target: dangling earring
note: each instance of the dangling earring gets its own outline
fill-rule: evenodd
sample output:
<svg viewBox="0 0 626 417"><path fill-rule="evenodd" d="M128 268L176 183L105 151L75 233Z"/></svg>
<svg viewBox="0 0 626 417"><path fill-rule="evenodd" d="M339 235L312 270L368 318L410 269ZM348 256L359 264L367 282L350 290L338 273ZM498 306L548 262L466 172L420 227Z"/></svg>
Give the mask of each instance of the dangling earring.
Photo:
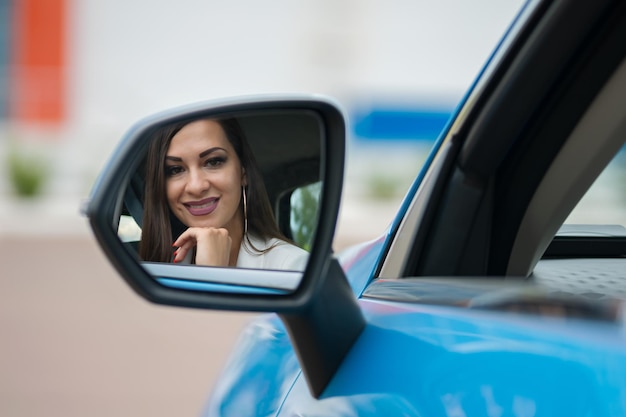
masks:
<svg viewBox="0 0 626 417"><path fill-rule="evenodd" d="M246 236L247 234L248 227L247 210L247 191L245 186L242 186L243 209L244 219L244 230L243 235Z"/></svg>

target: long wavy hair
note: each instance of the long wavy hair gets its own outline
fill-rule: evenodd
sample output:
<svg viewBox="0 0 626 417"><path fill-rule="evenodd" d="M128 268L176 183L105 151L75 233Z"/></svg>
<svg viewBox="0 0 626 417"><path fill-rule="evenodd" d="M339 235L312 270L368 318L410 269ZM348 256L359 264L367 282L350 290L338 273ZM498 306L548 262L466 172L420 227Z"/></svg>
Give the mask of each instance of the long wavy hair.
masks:
<svg viewBox="0 0 626 417"><path fill-rule="evenodd" d="M157 132L149 146L145 163L145 182L141 241L139 245L139 255L144 261L161 262L170 262L174 249L171 243L188 228L171 211L167 200L165 158L172 139L188 122L181 122L165 126ZM247 233L244 237L248 246L260 253L264 252L254 247L250 241L248 234L266 239L275 238L288 241L277 226L261 174L243 131L236 119L206 119L216 121L222 127L228 140L234 149L247 178ZM239 211L243 221L244 214L243 199L240 199Z"/></svg>

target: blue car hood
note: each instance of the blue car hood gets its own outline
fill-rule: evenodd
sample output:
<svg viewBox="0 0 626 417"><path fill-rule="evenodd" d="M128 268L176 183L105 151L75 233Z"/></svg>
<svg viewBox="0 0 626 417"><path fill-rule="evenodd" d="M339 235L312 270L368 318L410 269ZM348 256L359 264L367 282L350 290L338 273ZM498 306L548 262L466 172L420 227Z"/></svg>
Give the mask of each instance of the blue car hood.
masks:
<svg viewBox="0 0 626 417"><path fill-rule="evenodd" d="M394 415L463 416L514 416L529 415L606 416L623 415L626 410L626 394L614 388L626 385L626 335L622 323L561 319L454 307L363 299L359 300L368 324L319 400L312 398L283 325L276 315L264 315L253 321L245 332L221 378L206 411L211 416L323 415L344 416Z"/></svg>

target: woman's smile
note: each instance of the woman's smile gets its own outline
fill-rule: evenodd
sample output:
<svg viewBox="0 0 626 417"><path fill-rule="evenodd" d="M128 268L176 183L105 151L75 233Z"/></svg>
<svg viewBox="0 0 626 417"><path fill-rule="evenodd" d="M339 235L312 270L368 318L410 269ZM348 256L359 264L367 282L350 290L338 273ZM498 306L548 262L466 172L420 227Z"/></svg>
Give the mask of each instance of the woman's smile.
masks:
<svg viewBox="0 0 626 417"><path fill-rule="evenodd" d="M196 216L204 216L210 214L218 207L219 199L218 197L211 197L199 201L187 202L183 204L187 209L191 215Z"/></svg>

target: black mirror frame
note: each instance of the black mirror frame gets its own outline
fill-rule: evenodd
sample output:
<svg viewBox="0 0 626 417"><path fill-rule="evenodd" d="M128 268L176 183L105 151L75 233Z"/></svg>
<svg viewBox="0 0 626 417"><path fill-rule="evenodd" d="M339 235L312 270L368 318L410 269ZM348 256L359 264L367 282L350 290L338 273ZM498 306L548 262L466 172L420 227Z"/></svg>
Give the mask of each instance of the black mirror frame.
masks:
<svg viewBox="0 0 626 417"><path fill-rule="evenodd" d="M309 305L312 299L324 283L332 256L332 246L341 197L344 169L346 126L343 113L335 102L328 98L315 95L299 95L295 96L256 96L201 103L162 112L141 120L129 129L120 142L95 184L84 212L88 218L95 237L111 263L134 291L151 302L165 305L209 309L217 309L241 311L269 311L285 313L293 313ZM156 127L179 120L266 110L286 111L291 110L307 110L315 113L323 123L321 148L322 162L321 169L324 182L319 209L320 217L311 252L301 283L297 290L287 295L267 295L211 293L176 289L161 285L141 267L136 257L128 251L118 237L115 226L111 222L118 212L128 178L139 163L138 159L147 145L142 138Z"/></svg>

